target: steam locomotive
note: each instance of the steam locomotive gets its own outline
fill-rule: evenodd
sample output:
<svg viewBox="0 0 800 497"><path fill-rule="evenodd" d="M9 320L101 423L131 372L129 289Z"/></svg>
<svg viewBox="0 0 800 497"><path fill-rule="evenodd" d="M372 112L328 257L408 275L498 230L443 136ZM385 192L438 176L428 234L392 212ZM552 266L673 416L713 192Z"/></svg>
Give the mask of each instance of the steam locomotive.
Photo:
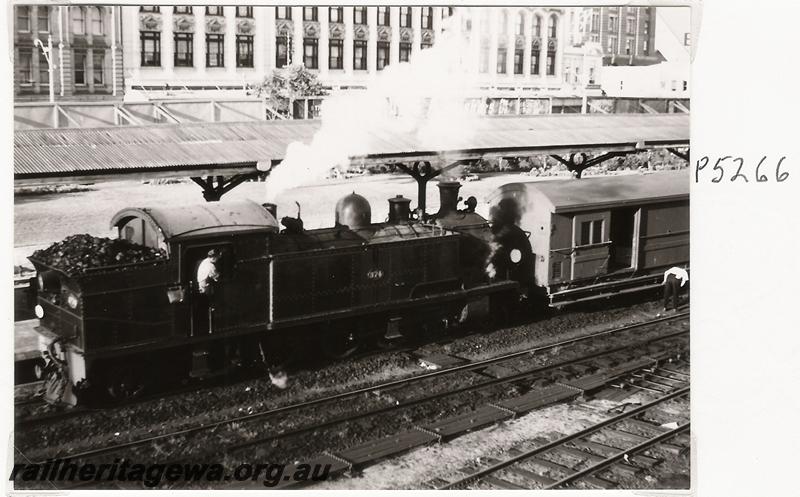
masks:
<svg viewBox="0 0 800 497"><path fill-rule="evenodd" d="M213 203L175 208L131 208L120 211L110 220L122 240L159 251L164 255L152 260L67 271L34 256L37 318L40 348L60 364L67 384L60 398L73 405L98 392L120 400L135 397L154 385L191 378L206 378L242 365L270 364L287 351L302 351L316 345L336 355L347 355L360 340L385 339L473 322L532 308L535 302L555 306L655 287L665 267L688 264L688 176L684 173L655 174L518 183L503 186L492 196L487 218L476 213L474 197L459 210L459 182L439 181L440 209L434 215L412 214L409 199L399 196L389 199L389 216L385 222L373 223L370 202L354 192L337 202L332 228L304 229L301 218L284 217L279 225L275 205L250 202ZM211 249L222 255L217 264L220 277L212 302L198 293L197 268Z"/></svg>

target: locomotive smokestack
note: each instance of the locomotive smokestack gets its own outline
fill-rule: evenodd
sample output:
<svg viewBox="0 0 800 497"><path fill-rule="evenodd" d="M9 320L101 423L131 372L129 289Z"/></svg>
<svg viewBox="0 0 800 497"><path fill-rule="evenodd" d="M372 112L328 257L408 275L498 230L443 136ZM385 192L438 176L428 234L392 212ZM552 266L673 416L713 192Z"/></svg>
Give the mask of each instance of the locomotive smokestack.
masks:
<svg viewBox="0 0 800 497"><path fill-rule="evenodd" d="M458 195L461 184L457 181L440 181L438 185L440 192L440 208L437 214L437 217L442 217L448 215L449 213L457 211Z"/></svg>
<svg viewBox="0 0 800 497"><path fill-rule="evenodd" d="M388 200L389 204L389 224L399 224L408 223L410 216L410 204L411 200L400 195L397 196Z"/></svg>

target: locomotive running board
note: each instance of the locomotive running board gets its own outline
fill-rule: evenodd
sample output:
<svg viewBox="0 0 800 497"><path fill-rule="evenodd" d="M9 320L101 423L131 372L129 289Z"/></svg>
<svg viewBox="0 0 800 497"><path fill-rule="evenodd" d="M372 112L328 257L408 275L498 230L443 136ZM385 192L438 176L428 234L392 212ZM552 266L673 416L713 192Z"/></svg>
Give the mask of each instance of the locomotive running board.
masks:
<svg viewBox="0 0 800 497"><path fill-rule="evenodd" d="M364 306L356 308L315 314L294 318L277 319L267 325L267 329L277 329L285 327L301 325L328 320L364 315L372 313L405 309L422 304L432 304L456 300L462 298L472 298L512 290L516 290L519 286L516 281L506 281L462 290L435 295L389 302L376 305Z"/></svg>

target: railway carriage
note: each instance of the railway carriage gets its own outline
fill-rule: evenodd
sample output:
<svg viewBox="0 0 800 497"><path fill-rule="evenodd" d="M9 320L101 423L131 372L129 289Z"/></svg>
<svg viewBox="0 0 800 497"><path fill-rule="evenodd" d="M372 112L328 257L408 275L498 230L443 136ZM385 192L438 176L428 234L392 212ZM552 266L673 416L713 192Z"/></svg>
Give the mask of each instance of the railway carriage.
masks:
<svg viewBox="0 0 800 497"><path fill-rule="evenodd" d="M492 204L503 208L530 237L533 253L533 284L539 295L545 295L551 305L556 306L658 287L665 269L674 266L689 267L689 179L685 171L650 174L586 178L579 180L558 180L508 184L500 187L491 200Z"/></svg>

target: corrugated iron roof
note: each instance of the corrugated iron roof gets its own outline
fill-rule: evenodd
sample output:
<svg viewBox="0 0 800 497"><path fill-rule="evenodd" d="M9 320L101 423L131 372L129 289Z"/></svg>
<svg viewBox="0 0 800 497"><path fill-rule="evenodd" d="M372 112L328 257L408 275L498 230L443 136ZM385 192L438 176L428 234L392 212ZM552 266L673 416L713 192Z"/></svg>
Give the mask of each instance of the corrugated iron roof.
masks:
<svg viewBox="0 0 800 497"><path fill-rule="evenodd" d="M308 144L320 127L320 121L266 121L239 123L201 123L95 128L68 128L17 130L14 136L14 178L124 173L154 170L173 170L188 173L194 170L245 164L254 167L258 161L281 161L289 144L296 141ZM378 129L371 130L362 150L354 157L383 158L448 154L462 158L478 158L487 153L552 150L556 149L573 150L642 144L680 146L689 143L689 116L685 114L631 114L609 115L588 114L584 115L547 115L480 118L470 136L421 137L415 132L399 133Z"/></svg>

